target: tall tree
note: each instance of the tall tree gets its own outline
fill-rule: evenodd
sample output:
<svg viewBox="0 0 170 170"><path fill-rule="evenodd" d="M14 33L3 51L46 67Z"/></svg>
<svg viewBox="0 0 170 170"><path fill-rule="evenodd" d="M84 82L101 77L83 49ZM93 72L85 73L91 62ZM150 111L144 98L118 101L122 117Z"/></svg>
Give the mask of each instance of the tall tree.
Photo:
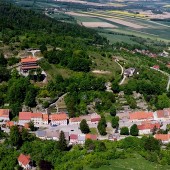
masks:
<svg viewBox="0 0 170 170"><path fill-rule="evenodd" d="M113 104L112 107L110 109L110 115L112 116L116 116L116 108Z"/></svg>
<svg viewBox="0 0 170 170"><path fill-rule="evenodd" d="M138 136L139 130L136 124L133 124L130 129L130 135L134 136Z"/></svg>
<svg viewBox="0 0 170 170"><path fill-rule="evenodd" d="M119 118L120 117L116 116L112 118L112 122L110 123L112 123L112 127L115 128L119 126Z"/></svg>
<svg viewBox="0 0 170 170"><path fill-rule="evenodd" d="M22 141L18 126L12 126L10 130L10 137L9 137L11 145L14 146L18 146L16 147L20 146L20 145Z"/></svg>
<svg viewBox="0 0 170 170"><path fill-rule="evenodd" d="M60 132L59 143L58 142L59 146L59 149L62 151L66 151L67 149L67 143L65 137L65 135L63 131Z"/></svg>
<svg viewBox="0 0 170 170"><path fill-rule="evenodd" d="M80 129L82 133L86 134L90 132L90 130L86 120L84 118L80 123Z"/></svg>
<svg viewBox="0 0 170 170"><path fill-rule="evenodd" d="M106 129L107 123L106 125L106 120L104 116L102 116L100 121L99 122L97 127L100 134L101 135L103 136L107 134Z"/></svg>

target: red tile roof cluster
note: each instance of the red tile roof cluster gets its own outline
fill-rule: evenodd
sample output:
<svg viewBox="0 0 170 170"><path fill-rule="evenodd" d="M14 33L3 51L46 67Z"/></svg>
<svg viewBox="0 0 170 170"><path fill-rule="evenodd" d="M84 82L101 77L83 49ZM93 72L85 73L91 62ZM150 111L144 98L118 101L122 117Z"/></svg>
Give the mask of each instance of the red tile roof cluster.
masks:
<svg viewBox="0 0 170 170"><path fill-rule="evenodd" d="M9 109L0 109L0 117L10 118L9 117Z"/></svg>
<svg viewBox="0 0 170 170"><path fill-rule="evenodd" d="M146 124L139 125L137 126L139 130L143 130L150 129L151 130L155 128L155 127L159 129L160 128L160 124L158 123L153 124L149 123L144 123Z"/></svg>
<svg viewBox="0 0 170 170"><path fill-rule="evenodd" d="M97 140L97 135L90 134L86 134L86 139Z"/></svg>
<svg viewBox="0 0 170 170"><path fill-rule="evenodd" d="M92 117L91 122L99 122L101 118L93 118Z"/></svg>
<svg viewBox="0 0 170 170"><path fill-rule="evenodd" d="M19 120L31 120L31 118L42 118L42 113L38 113L26 112L19 112Z"/></svg>
<svg viewBox="0 0 170 170"><path fill-rule="evenodd" d="M78 139L78 135L76 134L71 134L70 136L70 140L77 140Z"/></svg>
<svg viewBox="0 0 170 170"><path fill-rule="evenodd" d="M165 141L169 141L170 139L170 134L155 134L155 136L154 137L158 140Z"/></svg>
<svg viewBox="0 0 170 170"><path fill-rule="evenodd" d="M68 119L68 115L65 113L57 113L59 114L54 114L50 115L50 120L53 121L67 120Z"/></svg>
<svg viewBox="0 0 170 170"><path fill-rule="evenodd" d="M30 162L30 156L28 155L20 154L19 158L18 156L18 161L23 165L25 166L29 164Z"/></svg>
<svg viewBox="0 0 170 170"><path fill-rule="evenodd" d="M26 58L22 58L21 61L21 63L36 62L37 62L37 59L31 56L30 56Z"/></svg>
<svg viewBox="0 0 170 170"><path fill-rule="evenodd" d="M139 120L146 119L150 119L155 118L153 116L153 112L148 112L141 111L137 112L129 113L129 116L130 120Z"/></svg>

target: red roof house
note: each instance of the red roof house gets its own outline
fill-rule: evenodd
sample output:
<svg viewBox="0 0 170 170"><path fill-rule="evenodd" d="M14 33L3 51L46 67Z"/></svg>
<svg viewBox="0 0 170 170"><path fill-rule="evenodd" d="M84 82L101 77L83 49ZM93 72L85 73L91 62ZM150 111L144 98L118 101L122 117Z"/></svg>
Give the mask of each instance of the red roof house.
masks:
<svg viewBox="0 0 170 170"><path fill-rule="evenodd" d="M10 110L8 109L0 109L0 120L7 121L9 121L9 114Z"/></svg>
<svg viewBox="0 0 170 170"><path fill-rule="evenodd" d="M70 143L72 144L76 144L78 141L78 135L76 134L71 134L70 137Z"/></svg>
<svg viewBox="0 0 170 170"><path fill-rule="evenodd" d="M138 112L129 113L129 119L132 121L141 121L152 120L154 118L153 113L153 112L138 111Z"/></svg>
<svg viewBox="0 0 170 170"><path fill-rule="evenodd" d="M20 156L18 158L18 162L20 166L24 169L28 170L32 168L31 167L30 162L31 162L30 157L29 155L20 154Z"/></svg>

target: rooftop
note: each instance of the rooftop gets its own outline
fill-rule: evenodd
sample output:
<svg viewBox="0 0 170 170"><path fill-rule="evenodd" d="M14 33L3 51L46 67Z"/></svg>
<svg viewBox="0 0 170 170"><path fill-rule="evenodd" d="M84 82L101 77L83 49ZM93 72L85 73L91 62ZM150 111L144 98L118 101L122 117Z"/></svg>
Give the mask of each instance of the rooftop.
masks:
<svg viewBox="0 0 170 170"><path fill-rule="evenodd" d="M33 62L37 62L37 59L34 57L30 56L26 58L22 58L21 61L21 63Z"/></svg>
<svg viewBox="0 0 170 170"><path fill-rule="evenodd" d="M68 119L68 115L65 113L57 113L59 114L54 114L50 115L50 119L53 121L66 120Z"/></svg>
<svg viewBox="0 0 170 170"><path fill-rule="evenodd" d="M0 109L0 117L4 117L9 118L9 109Z"/></svg>
<svg viewBox="0 0 170 170"><path fill-rule="evenodd" d="M147 119L152 119L153 117L153 112L152 112L139 111L137 112L129 113L129 116L130 120L136 120L134 119L138 120Z"/></svg>
<svg viewBox="0 0 170 170"><path fill-rule="evenodd" d="M155 128L155 127L159 129L160 128L160 124L158 123L153 124L149 123L144 123L146 124L138 125L138 129L140 130L144 130L149 129L151 130Z"/></svg>
<svg viewBox="0 0 170 170"><path fill-rule="evenodd" d="M30 156L28 155L20 154L19 158L18 156L18 161L21 163L23 163L21 164L25 166L30 163Z"/></svg>

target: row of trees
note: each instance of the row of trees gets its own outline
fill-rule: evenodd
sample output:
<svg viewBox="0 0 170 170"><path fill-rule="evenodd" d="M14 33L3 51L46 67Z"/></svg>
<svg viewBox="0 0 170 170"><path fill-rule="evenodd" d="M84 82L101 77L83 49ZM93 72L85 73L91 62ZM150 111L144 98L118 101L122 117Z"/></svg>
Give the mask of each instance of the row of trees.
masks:
<svg viewBox="0 0 170 170"><path fill-rule="evenodd" d="M131 126L130 131L129 133L129 128L127 127L122 127L120 131L120 134L123 135L129 135L129 134L133 136L138 136L139 131L137 125L135 124Z"/></svg>

